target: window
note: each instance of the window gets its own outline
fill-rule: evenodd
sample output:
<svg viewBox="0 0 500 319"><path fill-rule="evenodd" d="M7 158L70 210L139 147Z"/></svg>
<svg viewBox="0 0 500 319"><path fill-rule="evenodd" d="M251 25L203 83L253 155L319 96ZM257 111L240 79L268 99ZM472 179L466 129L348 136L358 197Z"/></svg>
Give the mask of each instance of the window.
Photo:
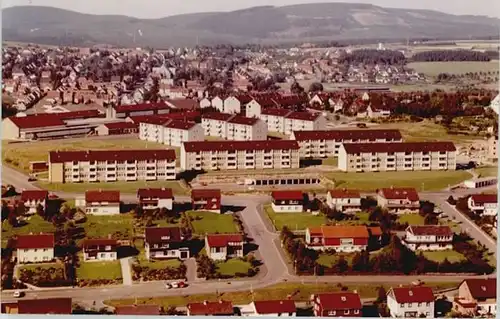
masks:
<svg viewBox="0 0 500 319"><path fill-rule="evenodd" d="M344 310L344 314L347 315L349 314L349 310Z"/></svg>
<svg viewBox="0 0 500 319"><path fill-rule="evenodd" d="M399 305L401 306L399 307L404 308L405 306L405 304L403 303Z"/></svg>
<svg viewBox="0 0 500 319"><path fill-rule="evenodd" d="M354 312L354 314L359 314L359 310L357 309L355 309Z"/></svg>
<svg viewBox="0 0 500 319"><path fill-rule="evenodd" d="M34 249L34 252L37 252L37 249Z"/></svg>
<svg viewBox="0 0 500 319"><path fill-rule="evenodd" d="M430 306L430 302L427 302L426 305L428 308Z"/></svg>
<svg viewBox="0 0 500 319"><path fill-rule="evenodd" d="M412 307L412 303L408 303L408 307L411 308Z"/></svg>

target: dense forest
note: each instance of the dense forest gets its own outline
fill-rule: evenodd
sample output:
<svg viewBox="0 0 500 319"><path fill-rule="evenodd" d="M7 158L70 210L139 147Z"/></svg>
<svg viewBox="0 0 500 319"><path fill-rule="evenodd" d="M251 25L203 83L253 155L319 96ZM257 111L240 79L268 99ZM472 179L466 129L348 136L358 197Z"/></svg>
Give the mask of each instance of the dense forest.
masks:
<svg viewBox="0 0 500 319"><path fill-rule="evenodd" d="M399 65L404 64L406 60L404 54L399 51L387 50L365 49L361 49L359 50L355 50L350 53L344 55L339 58L339 63L357 64L362 63L366 65L373 64Z"/></svg>
<svg viewBox="0 0 500 319"><path fill-rule="evenodd" d="M430 62L453 61L490 61L491 59L489 55L478 51L464 50L433 50L431 51L425 51L416 53L412 56L412 60L416 62Z"/></svg>

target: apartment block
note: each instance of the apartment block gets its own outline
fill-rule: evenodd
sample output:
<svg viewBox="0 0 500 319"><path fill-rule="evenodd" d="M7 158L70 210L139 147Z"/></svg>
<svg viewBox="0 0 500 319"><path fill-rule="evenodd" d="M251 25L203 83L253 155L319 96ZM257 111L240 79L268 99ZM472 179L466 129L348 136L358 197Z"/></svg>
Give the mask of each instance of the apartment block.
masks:
<svg viewBox="0 0 500 319"><path fill-rule="evenodd" d="M346 172L365 172L388 171L420 171L443 170L456 170L456 148L452 142L403 142L401 143L371 143L349 144L343 143L339 150L338 163L339 169Z"/></svg>
<svg viewBox="0 0 500 319"><path fill-rule="evenodd" d="M54 183L103 182L150 180L175 180L176 176L175 164L176 156L174 150L160 149L156 150L130 150L98 151L53 151L49 153L49 182Z"/></svg>
<svg viewBox="0 0 500 319"><path fill-rule="evenodd" d="M202 116L202 124L205 135L218 137L229 140L263 140L267 139L267 125L262 120L255 118L249 118L237 115L233 115L224 113L209 113Z"/></svg>
<svg viewBox="0 0 500 319"><path fill-rule="evenodd" d="M295 131L326 130L326 119L322 114L318 113L315 114L307 112L297 112L279 108L270 108L262 111L258 118L262 119L266 123L269 131L278 132L286 135L290 135Z"/></svg>
<svg viewBox="0 0 500 319"><path fill-rule="evenodd" d="M291 140L295 140L299 143L300 149L300 154L301 158L314 158L337 157L341 145L351 143L393 143L402 142L402 136L399 130L394 130L390 129L386 130L380 130L371 129L367 130L314 130L294 131L291 136Z"/></svg>
<svg viewBox="0 0 500 319"><path fill-rule="evenodd" d="M203 129L201 125L193 122L187 122L183 121L158 118L156 121L141 122L139 126L139 137L141 140L150 141L172 146L180 147L183 142L192 141L203 141L204 139Z"/></svg>
<svg viewBox="0 0 500 319"><path fill-rule="evenodd" d="M299 147L296 141L284 140L264 140L260 141L216 141L194 142L185 142L181 148L181 170L203 170L207 171L216 170L237 170L270 169L299 168Z"/></svg>

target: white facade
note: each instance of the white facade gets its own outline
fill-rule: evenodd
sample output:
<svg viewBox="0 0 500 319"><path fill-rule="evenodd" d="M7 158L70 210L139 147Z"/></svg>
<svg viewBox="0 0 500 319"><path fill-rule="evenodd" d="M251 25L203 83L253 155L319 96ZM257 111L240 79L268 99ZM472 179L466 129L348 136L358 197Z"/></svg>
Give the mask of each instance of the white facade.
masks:
<svg viewBox="0 0 500 319"><path fill-rule="evenodd" d="M330 209L345 210L342 208L347 207L358 207L358 208L354 210L358 210L361 205L361 198L354 198L356 197L351 198L339 197L341 198L334 197L336 198L332 197L331 193L327 191L327 196L326 203Z"/></svg>
<svg viewBox="0 0 500 319"><path fill-rule="evenodd" d="M496 216L498 212L498 202L493 202L475 203L473 199L473 196L472 196L468 198L468 208L472 211L480 213L485 216Z"/></svg>
<svg viewBox="0 0 500 319"><path fill-rule="evenodd" d="M389 110L377 109L373 108L372 106L368 106L367 111L367 116L370 118L390 117L391 113Z"/></svg>
<svg viewBox="0 0 500 319"><path fill-rule="evenodd" d="M27 213L31 214L35 214L37 212L37 208L40 204L45 210L46 206L46 200L44 199L42 200L26 200L24 201L24 205L27 209Z"/></svg>
<svg viewBox="0 0 500 319"><path fill-rule="evenodd" d="M150 248L148 243L146 241L145 246L145 255L148 260L153 259L166 259L164 258L173 259L177 258L180 259L187 259L183 257L187 256L188 259L189 257L189 249L187 248L171 249L167 249L155 251L150 251Z"/></svg>
<svg viewBox="0 0 500 319"><path fill-rule="evenodd" d="M84 261L90 262L95 261L113 261L117 260L117 252L115 251L111 251L109 252L105 251L101 251L97 253L95 257L90 257L88 253L84 251Z"/></svg>
<svg viewBox="0 0 500 319"><path fill-rule="evenodd" d="M223 112L225 113L232 114L236 114L241 112L241 102L236 98L237 97L231 96L224 100L224 108Z"/></svg>
<svg viewBox="0 0 500 319"><path fill-rule="evenodd" d="M183 142L194 141L203 141L204 139L203 128L200 124L196 124L187 129L182 128L168 127L168 122L165 126L163 125L154 124L148 123L140 123L139 130L139 138L143 140L155 142L171 146L180 147Z"/></svg>
<svg viewBox="0 0 500 319"><path fill-rule="evenodd" d="M211 101L211 106L215 108L220 112L224 112L224 99L223 101L220 97L216 96Z"/></svg>
<svg viewBox="0 0 500 319"><path fill-rule="evenodd" d="M299 119L293 118L285 118L284 125L284 130L283 134L290 135L295 131L321 130L326 129L326 118L322 115L318 115L318 117L312 121L308 120Z"/></svg>
<svg viewBox="0 0 500 319"><path fill-rule="evenodd" d="M303 212L303 205L301 204L295 205L291 204L287 205L277 205L274 203L272 203L272 208L275 212L280 213L298 213Z"/></svg>
<svg viewBox="0 0 500 319"><path fill-rule="evenodd" d="M266 313L262 314L258 313L254 303L252 302L251 304L238 306L241 312L241 316L248 317L257 317L261 316L270 317L294 317L296 316L296 312L290 313Z"/></svg>
<svg viewBox="0 0 500 319"><path fill-rule="evenodd" d="M425 318L434 318L434 301L430 302L424 302L402 303L398 303L394 297L390 294L388 294L387 299L387 305L390 311L391 317L396 318L408 318L412 317L415 318L419 318L421 314L425 315Z"/></svg>
<svg viewBox="0 0 500 319"><path fill-rule="evenodd" d="M452 242L454 236L441 236L433 234L414 235L413 233L408 230L406 232L406 236L403 242L410 250L415 251L436 251L449 250L453 249Z"/></svg>
<svg viewBox="0 0 500 319"><path fill-rule="evenodd" d="M207 98L203 98L200 102L200 108L207 108L212 106L211 100Z"/></svg>
<svg viewBox="0 0 500 319"><path fill-rule="evenodd" d="M165 208L169 210L172 210L173 206L173 199L169 198L167 199L160 199L148 201L148 203L142 203L142 208L146 210L152 209L158 209Z"/></svg>
<svg viewBox="0 0 500 319"><path fill-rule="evenodd" d="M78 207L85 208L85 213L95 215L115 215L120 214L120 202L115 203L103 202L86 202L85 197L77 197L75 200L75 206Z"/></svg>
<svg viewBox="0 0 500 319"><path fill-rule="evenodd" d="M306 112L300 112L285 111L275 114L260 114L259 118L267 124L268 131L277 132L287 135L291 135L295 131L301 131L322 130L326 129L326 119L323 115L319 114L315 116Z"/></svg>
<svg viewBox="0 0 500 319"><path fill-rule="evenodd" d="M247 118L243 118L234 116L227 120L207 118L202 118L202 125L205 136L212 136L224 139L241 141L250 140L267 140L267 126L263 121L259 120L254 121Z"/></svg>
<svg viewBox="0 0 500 319"><path fill-rule="evenodd" d="M18 263L36 263L49 262L54 259L54 250L51 246L46 248L41 248L21 249L17 249L17 259Z"/></svg>
<svg viewBox="0 0 500 319"><path fill-rule="evenodd" d="M260 117L262 112L262 108L260 104L256 101L254 99L247 104L245 108L246 110L246 117Z"/></svg>

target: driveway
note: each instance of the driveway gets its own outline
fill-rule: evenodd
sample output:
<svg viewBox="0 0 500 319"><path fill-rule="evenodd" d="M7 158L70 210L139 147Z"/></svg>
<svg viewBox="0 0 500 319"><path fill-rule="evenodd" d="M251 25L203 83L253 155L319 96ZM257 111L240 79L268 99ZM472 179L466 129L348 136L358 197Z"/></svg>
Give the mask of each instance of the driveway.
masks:
<svg viewBox="0 0 500 319"><path fill-rule="evenodd" d="M190 283L196 281L197 277L197 266L196 259L193 257L184 261L184 265L185 265L187 269L186 274L186 278L189 284Z"/></svg>
<svg viewBox="0 0 500 319"><path fill-rule="evenodd" d="M122 271L123 285L125 285L129 286L133 284L132 277L131 261L132 257L126 257L128 258L124 258L120 259L121 271Z"/></svg>

